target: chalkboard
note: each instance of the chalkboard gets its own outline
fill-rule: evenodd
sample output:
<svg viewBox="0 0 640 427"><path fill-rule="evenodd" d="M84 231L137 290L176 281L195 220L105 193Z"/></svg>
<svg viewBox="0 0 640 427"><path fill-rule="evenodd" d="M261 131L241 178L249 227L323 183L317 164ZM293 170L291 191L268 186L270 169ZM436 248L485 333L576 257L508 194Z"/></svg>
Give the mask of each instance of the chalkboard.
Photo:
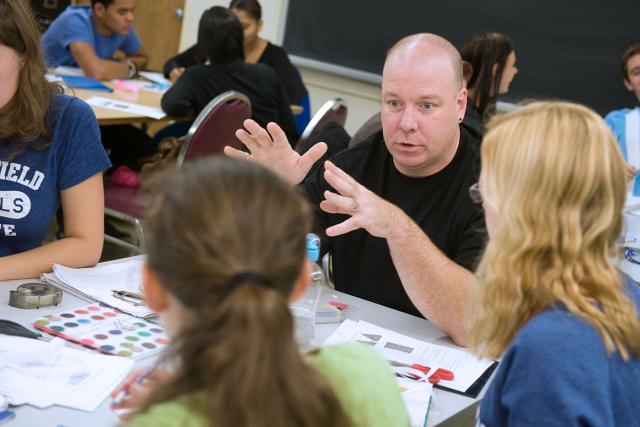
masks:
<svg viewBox="0 0 640 427"><path fill-rule="evenodd" d="M403 36L420 32L432 32L443 36L459 48L471 34L486 31L497 31L508 35L514 42L519 72L512 84L508 98L514 100L526 98L555 98L572 100L588 105L603 115L612 109L636 105L635 96L624 89L619 69L619 57L627 46L640 40L640 0L491 0L486 1L462 0L455 1L407 0L289 0L283 46L290 54L326 63L377 74L381 73L386 50Z"/></svg>

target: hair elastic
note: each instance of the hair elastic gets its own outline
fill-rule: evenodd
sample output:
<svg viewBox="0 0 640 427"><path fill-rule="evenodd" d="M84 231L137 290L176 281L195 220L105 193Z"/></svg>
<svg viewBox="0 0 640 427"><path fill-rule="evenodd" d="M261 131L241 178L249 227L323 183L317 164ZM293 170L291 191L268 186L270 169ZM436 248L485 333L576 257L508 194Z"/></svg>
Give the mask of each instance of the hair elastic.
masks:
<svg viewBox="0 0 640 427"><path fill-rule="evenodd" d="M240 283L247 282L258 283L270 287L272 286L271 282L268 279L264 274L258 272L252 271L243 271L236 273L228 280L227 284L227 288L232 288Z"/></svg>

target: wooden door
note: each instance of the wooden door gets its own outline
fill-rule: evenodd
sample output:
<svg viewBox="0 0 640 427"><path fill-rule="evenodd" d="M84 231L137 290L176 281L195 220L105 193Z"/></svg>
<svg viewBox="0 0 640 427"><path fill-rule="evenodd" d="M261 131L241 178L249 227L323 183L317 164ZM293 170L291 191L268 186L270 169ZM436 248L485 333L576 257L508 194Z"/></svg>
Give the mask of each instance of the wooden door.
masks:
<svg viewBox="0 0 640 427"><path fill-rule="evenodd" d="M178 53L182 24L182 16L186 0L137 0L134 15L134 25L144 50L149 58L146 69L153 71L161 71L166 60Z"/></svg>

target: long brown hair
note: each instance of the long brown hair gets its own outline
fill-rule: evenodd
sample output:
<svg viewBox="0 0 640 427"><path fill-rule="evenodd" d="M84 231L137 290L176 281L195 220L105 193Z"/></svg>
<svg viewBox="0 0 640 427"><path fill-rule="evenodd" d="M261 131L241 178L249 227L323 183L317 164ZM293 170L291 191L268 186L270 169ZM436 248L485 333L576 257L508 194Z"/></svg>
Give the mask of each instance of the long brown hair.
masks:
<svg viewBox="0 0 640 427"><path fill-rule="evenodd" d="M482 145L482 169L480 184L484 199L497 213L498 220L476 273L480 284L475 300L475 322L469 334L471 347L487 357L499 357L510 344L519 330L534 316L557 303L561 303L573 314L594 327L608 352L618 351L625 360L631 355L640 356L640 324L635 306L626 292L620 274L612 263L615 242L622 229L622 213L626 192L626 166L615 139L601 117L586 107L564 102L537 102L521 109L492 119Z"/></svg>
<svg viewBox="0 0 640 427"><path fill-rule="evenodd" d="M325 379L304 362L294 339L293 320L288 308L288 298L305 260L305 236L310 228L311 210L297 192L266 169L254 164L222 157L193 162L170 176L161 184L164 188L151 206L146 225L149 267L155 272L164 286L187 308L189 313L172 342L168 357L176 362L177 369L171 380L153 393L140 410L146 411L154 404L171 400L188 393L196 396L195 410L205 415L209 423L217 427L234 426L345 426L349 423L333 390ZM231 278L243 272L253 272L258 278L248 278L232 284Z"/></svg>
<svg viewBox="0 0 640 427"><path fill-rule="evenodd" d="M460 52L463 62L468 65L469 71L467 78L467 87L469 91L469 96L475 107L484 117L485 121L494 113L500 82L509 54L514 51L513 43L506 35L494 32L474 34L463 46ZM497 63L497 67L494 74L494 67Z"/></svg>
<svg viewBox="0 0 640 427"><path fill-rule="evenodd" d="M45 67L40 47L38 27L28 2L23 0L0 0L0 43L10 48L23 58L24 64L20 72L18 87L14 96L0 111L0 139L10 139L13 145L10 152L12 156L30 147L37 148L46 148L50 143L50 135L47 123L47 115L54 95L60 91L59 87L47 82L45 78ZM32 145L38 138L42 138L44 142L36 147Z"/></svg>

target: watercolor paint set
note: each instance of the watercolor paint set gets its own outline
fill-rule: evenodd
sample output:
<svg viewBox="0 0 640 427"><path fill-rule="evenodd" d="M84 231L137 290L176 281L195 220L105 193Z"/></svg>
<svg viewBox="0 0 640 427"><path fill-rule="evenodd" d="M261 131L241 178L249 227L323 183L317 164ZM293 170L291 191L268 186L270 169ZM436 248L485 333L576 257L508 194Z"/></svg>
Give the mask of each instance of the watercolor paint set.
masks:
<svg viewBox="0 0 640 427"><path fill-rule="evenodd" d="M168 345L169 341L161 326L129 315L100 304L91 304L91 305L67 311L59 314L42 316L33 322L34 327L45 332L105 353L130 358L139 358L159 352Z"/></svg>

